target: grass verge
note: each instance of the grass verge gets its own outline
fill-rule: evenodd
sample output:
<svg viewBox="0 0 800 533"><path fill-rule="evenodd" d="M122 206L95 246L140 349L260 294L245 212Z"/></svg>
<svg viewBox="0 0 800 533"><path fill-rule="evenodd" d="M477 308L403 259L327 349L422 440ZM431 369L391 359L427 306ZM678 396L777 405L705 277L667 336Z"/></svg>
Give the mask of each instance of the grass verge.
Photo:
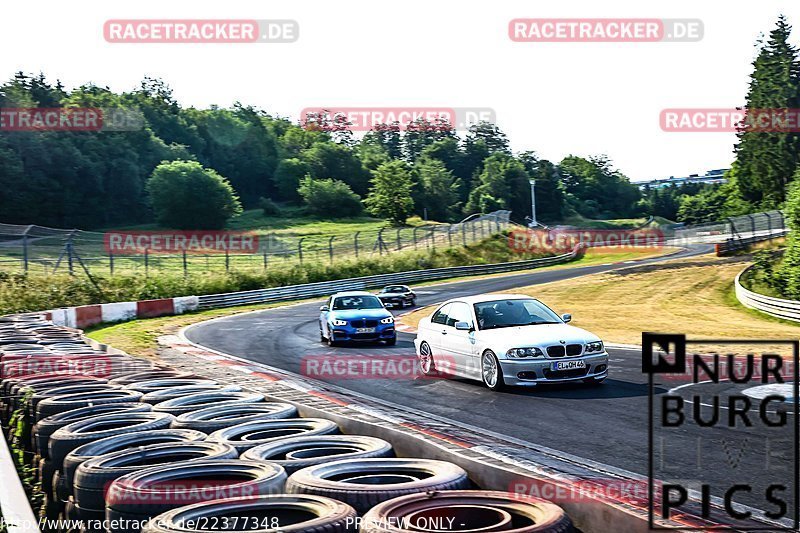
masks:
<svg viewBox="0 0 800 533"><path fill-rule="evenodd" d="M642 331L686 333L688 337L725 339L762 338L800 338L800 324L773 318L745 308L738 303L733 292L733 278L747 263L741 258L717 258L709 255L698 258L667 261L657 264L636 266L619 271L588 276L521 288L513 291L537 297L558 312L571 312L575 318L572 323L595 333L608 342L640 344ZM425 308L405 316L400 322L415 327L420 319L431 312L432 308Z"/></svg>

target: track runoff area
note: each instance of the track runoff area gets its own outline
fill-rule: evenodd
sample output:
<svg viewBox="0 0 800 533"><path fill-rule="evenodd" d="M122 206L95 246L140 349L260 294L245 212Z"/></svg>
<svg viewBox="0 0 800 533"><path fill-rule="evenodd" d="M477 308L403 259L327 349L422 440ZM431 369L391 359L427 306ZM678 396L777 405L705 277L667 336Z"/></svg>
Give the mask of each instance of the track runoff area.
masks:
<svg viewBox="0 0 800 533"><path fill-rule="evenodd" d="M318 321L320 301L231 316L194 325L184 332L188 340L218 351L323 381L336 387L392 405L424 413L463 427L504 435L598 465L598 480L604 470L629 473L643 480L641 486L632 488L609 487L610 492L636 491L632 498L646 500L655 528L660 516L680 516L680 509L696 516L713 515L714 520L733 530L794 531L798 529L798 482L797 343L770 339L733 341L687 340L677 323L672 336L647 336L642 349L630 346L608 346L610 377L599 387L577 384L511 388L495 393L476 382L458 379L431 379L388 362L379 368L392 369L393 375L342 375L335 372L308 374L307 358L411 358L415 357L414 332L400 333L395 347L354 344L333 348L320 344ZM517 288L629 267L630 262L572 267L417 287L417 306L428 306L453 298L492 292L511 292ZM709 245L692 245L677 254L634 262L644 264L708 253ZM610 313L625 302L598 302L597 312Z"/></svg>

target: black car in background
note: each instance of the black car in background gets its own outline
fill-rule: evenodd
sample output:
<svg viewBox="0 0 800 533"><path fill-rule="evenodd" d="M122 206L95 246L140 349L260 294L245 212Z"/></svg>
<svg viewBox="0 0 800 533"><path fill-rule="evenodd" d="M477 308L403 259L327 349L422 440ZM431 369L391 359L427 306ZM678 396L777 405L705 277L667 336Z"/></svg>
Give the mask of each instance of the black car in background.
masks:
<svg viewBox="0 0 800 533"><path fill-rule="evenodd" d="M407 285L390 285L383 288L377 295L386 307L398 307L402 308L415 305L416 295Z"/></svg>

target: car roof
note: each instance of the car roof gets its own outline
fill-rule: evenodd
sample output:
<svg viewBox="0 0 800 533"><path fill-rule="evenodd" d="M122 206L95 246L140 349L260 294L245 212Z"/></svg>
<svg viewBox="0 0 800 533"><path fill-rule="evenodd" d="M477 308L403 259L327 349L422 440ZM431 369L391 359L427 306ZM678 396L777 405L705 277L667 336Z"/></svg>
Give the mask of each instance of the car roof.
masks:
<svg viewBox="0 0 800 533"><path fill-rule="evenodd" d="M344 292L339 292L332 295L332 297L341 297L362 296L374 296L373 294L367 291L342 291Z"/></svg>
<svg viewBox="0 0 800 533"><path fill-rule="evenodd" d="M472 304L493 301L499 300L520 299L536 299L530 296L522 294L482 294L480 295L476 295L450 299L445 303L454 302L454 301Z"/></svg>

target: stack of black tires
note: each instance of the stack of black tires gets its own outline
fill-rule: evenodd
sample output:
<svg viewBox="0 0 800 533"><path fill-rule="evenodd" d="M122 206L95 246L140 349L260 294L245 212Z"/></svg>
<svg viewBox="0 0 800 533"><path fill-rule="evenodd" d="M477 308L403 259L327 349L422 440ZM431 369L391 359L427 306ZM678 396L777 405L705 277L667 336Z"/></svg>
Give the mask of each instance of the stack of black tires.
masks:
<svg viewBox="0 0 800 533"><path fill-rule="evenodd" d="M47 533L188 533L198 531L328 532L355 531L377 533L465 531L572 532L571 523L560 507L544 500L510 493L478 490L461 467L449 462L396 456L392 444L376 437L340 434L339 427L330 420L300 417L294 405L269 401L261 394L124 355L112 355L90 348L78 330L58 327L35 316L0 319L0 417L8 437L36 469L44 498L41 527Z"/></svg>

